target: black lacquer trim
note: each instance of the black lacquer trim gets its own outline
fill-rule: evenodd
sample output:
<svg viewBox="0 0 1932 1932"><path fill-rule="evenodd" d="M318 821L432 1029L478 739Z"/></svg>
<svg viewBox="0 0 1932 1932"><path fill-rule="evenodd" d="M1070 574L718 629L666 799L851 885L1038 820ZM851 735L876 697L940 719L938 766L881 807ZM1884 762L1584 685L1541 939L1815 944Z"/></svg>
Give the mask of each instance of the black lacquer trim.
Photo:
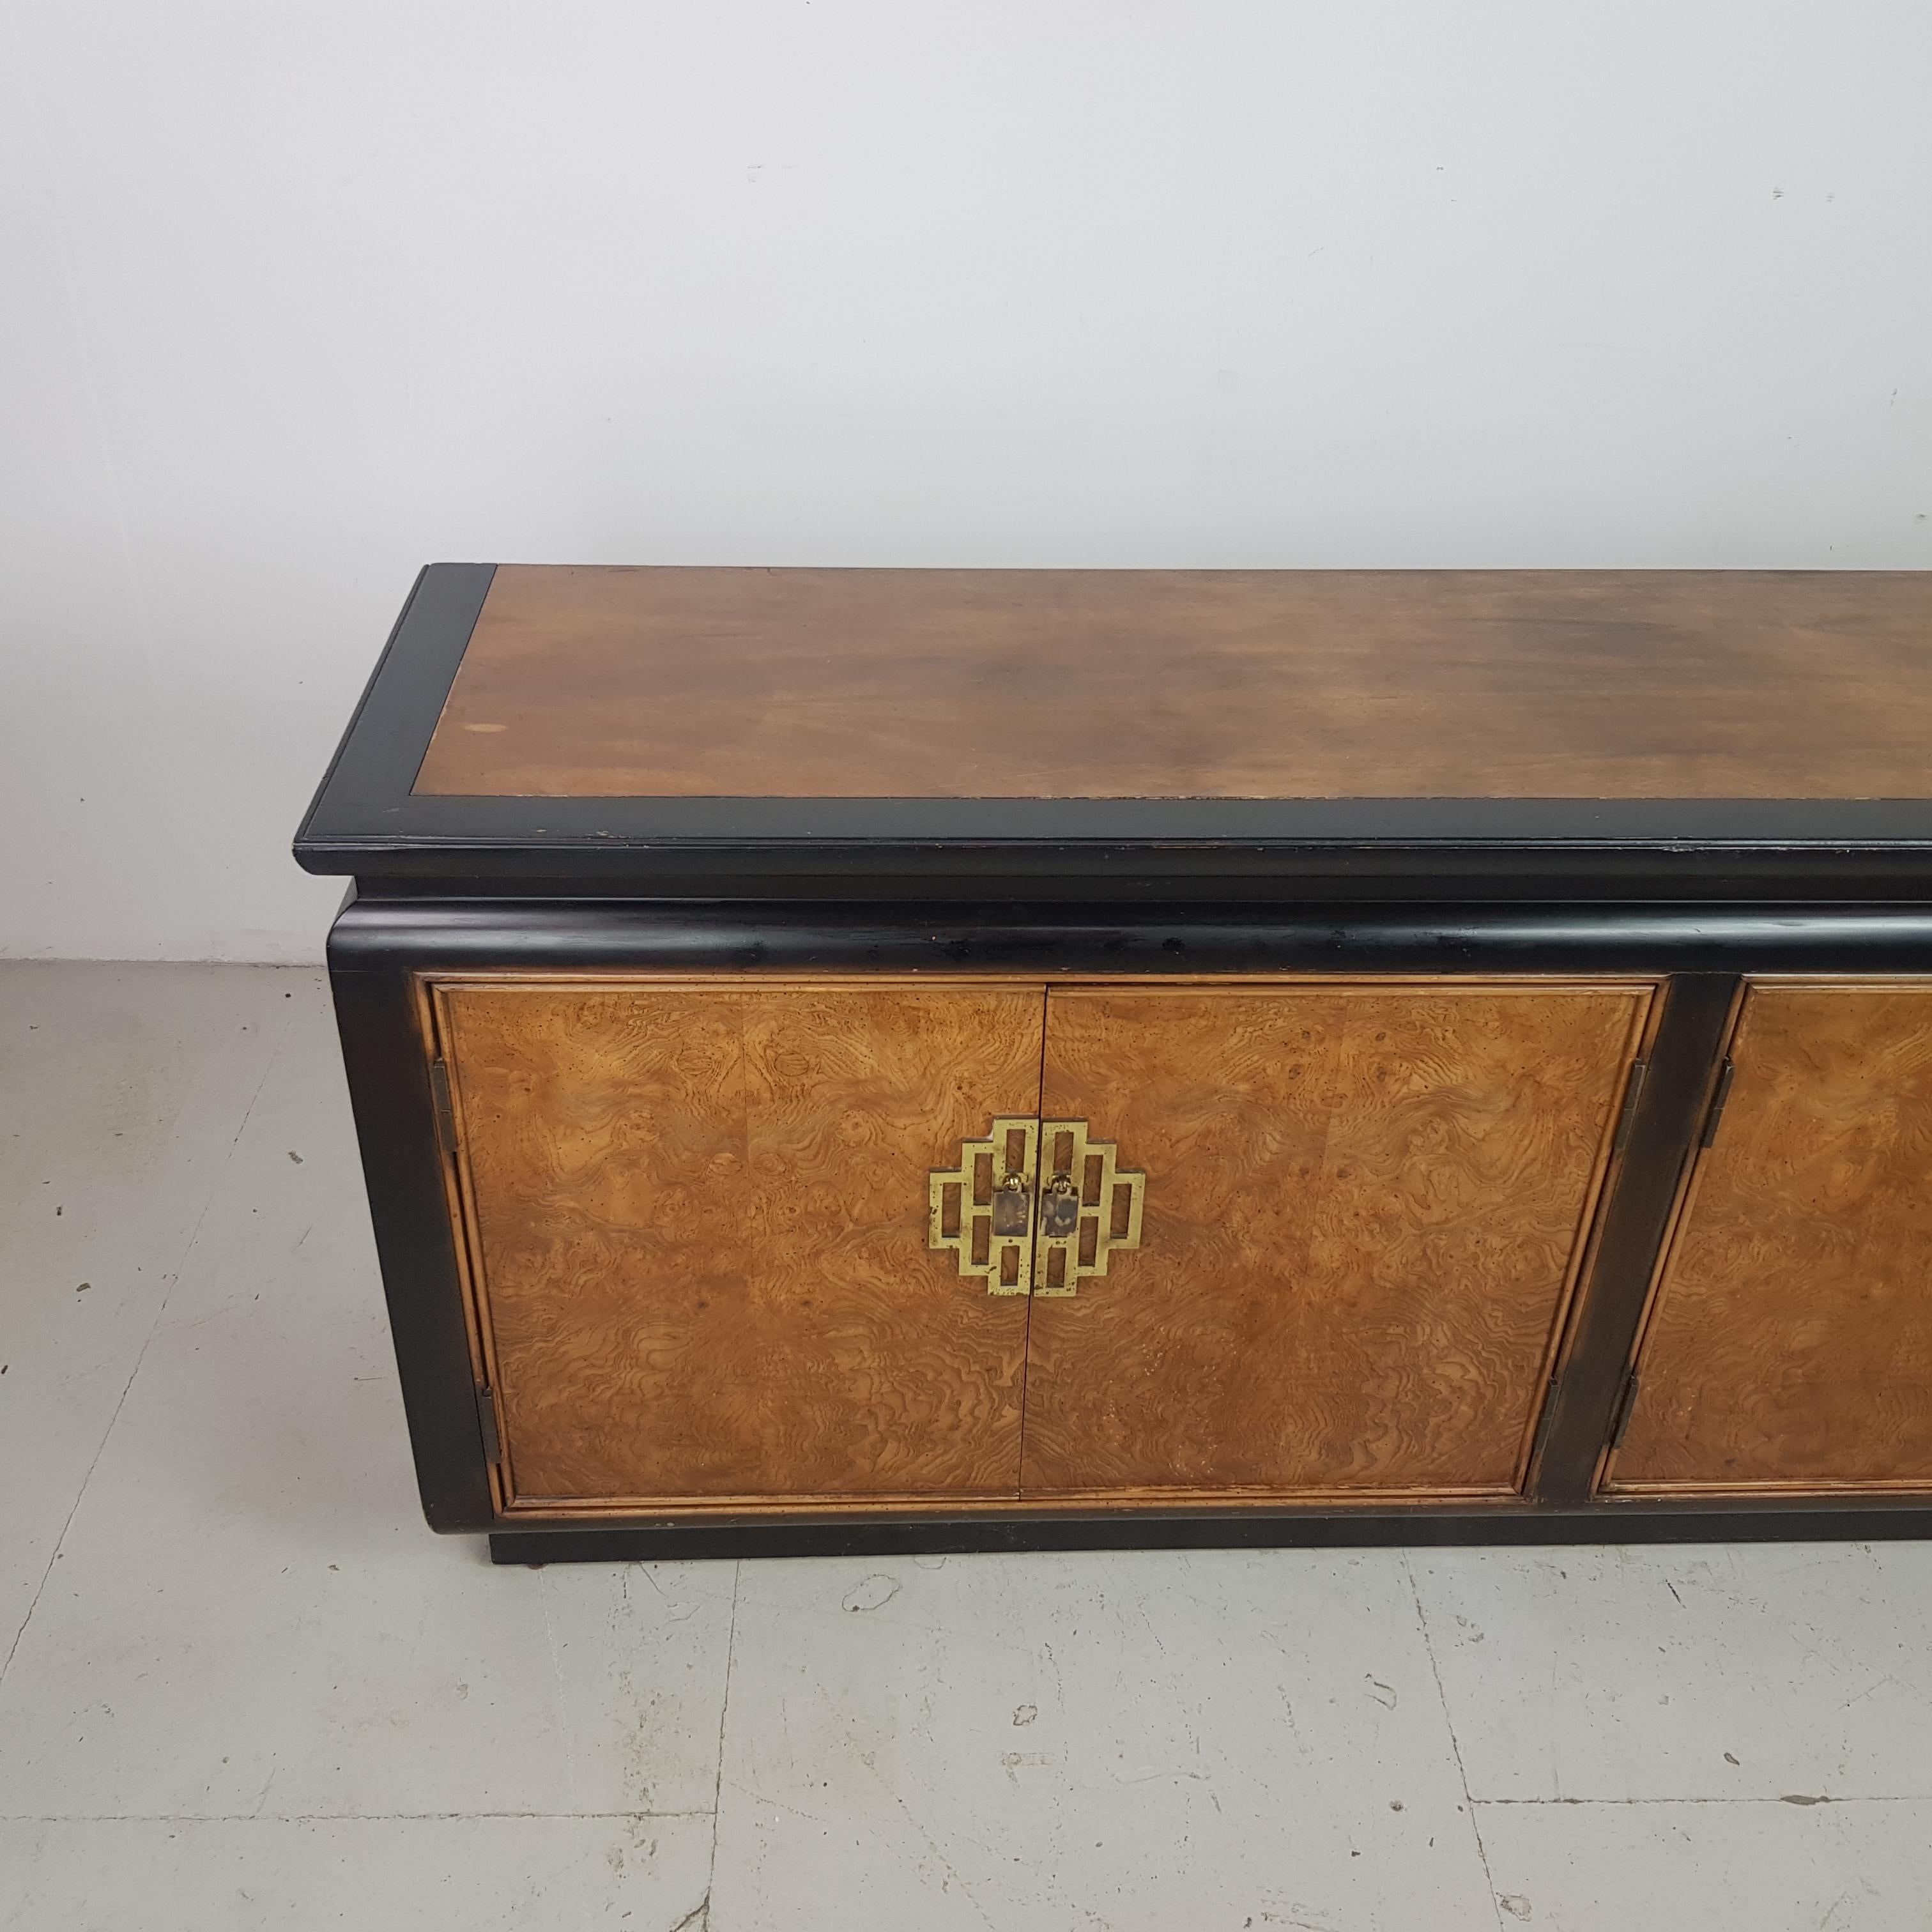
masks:
<svg viewBox="0 0 1932 1932"><path fill-rule="evenodd" d="M1702 910L1670 905L1556 906L1109 906L1052 910L1008 903L894 905L707 902L357 899L335 928L332 956L392 969L597 966L702 970L1020 970L1052 978L1091 972L1613 971L1677 973L1932 971L1932 906L1745 906ZM1654 1093L1642 1102L1646 1118L1660 1103Z"/></svg>
<svg viewBox="0 0 1932 1932"><path fill-rule="evenodd" d="M554 878L516 875L464 879L428 871L418 876L362 876L357 884L362 899L464 901L617 900L631 904L700 900L893 906L920 903L960 908L998 898L1064 910L1131 903L1142 908L1184 907L1211 899L1284 908L1446 904L1546 907L1652 904L1724 908L1775 900L1796 905L1912 904L1932 898L1932 866L1903 854L1864 856L1856 869L1819 870L1816 861L1794 857L1789 866L1751 874L1730 866L1706 874L1659 868L1640 854L1604 855L1595 864L1586 892L1559 854L1530 854L1507 872L1486 854L1434 855L1427 872L1390 868L1400 855L1379 854L1371 864L1262 878L1221 876L1210 865L1158 875L1129 866L1082 878L1040 874L1022 865L1006 878L881 872L839 874L818 872L782 877L754 871L722 875L687 854L662 876L644 884L561 870Z"/></svg>
<svg viewBox="0 0 1932 1932"><path fill-rule="evenodd" d="M319 859L362 848L374 856L402 856L411 843L436 848L472 863L488 848L551 856L580 845L589 856L672 842L709 847L711 857L763 850L777 865L824 846L858 854L871 848L935 856L944 849L980 850L991 861L1041 844L1065 848L1064 857L1157 860L1169 848L1183 859L1224 846L1244 847L1244 862L1264 866L1297 848L1469 846L1498 852L1558 847L1581 859L1607 848L1644 848L1659 853L1836 848L1846 851L1900 843L1932 853L1932 802L1918 800L1462 799L1457 798L1235 799L785 798L585 796L357 794L344 788L302 839L305 855ZM424 749L388 711L364 723L356 769L375 766L379 749L397 770L406 762L411 780Z"/></svg>
<svg viewBox="0 0 1932 1932"><path fill-rule="evenodd" d="M992 850L972 847L855 848L820 844L775 860L768 850L664 846L640 856L630 876L613 877L611 850L519 851L490 848L466 853L432 845L382 854L378 869L355 868L365 893L397 896L697 898L896 902L1014 896L1064 904L1116 901L1181 902L1216 898L1293 904L1350 899L1397 903L1431 899L1544 904L1674 901L1699 904L1779 898L1809 902L1932 898L1932 848L1670 850L1601 848L1580 855L1564 847L1304 847L1254 853L1244 848L1165 848L1157 852L1068 848L1042 843Z"/></svg>
<svg viewBox="0 0 1932 1932"><path fill-rule="evenodd" d="M1328 880L1394 880L1406 891L1467 877L1518 898L1730 894L1831 897L1932 893L1932 806L1922 802L1634 801L1616 812L1578 801L1144 801L574 800L414 799L350 813L333 796L296 844L297 858L311 872L484 884L536 877L603 882L629 891L790 896L1036 890L1041 892L1292 890L1318 897ZM1587 819L1604 828L1594 839L1580 829Z"/></svg>
<svg viewBox="0 0 1932 1932"><path fill-rule="evenodd" d="M457 1256L445 1197L442 1159L428 1072L429 1062L410 977L404 972L360 970L331 946L332 983L371 1215L422 1500L430 1526L438 1530L482 1529L494 1521L494 1505L484 1462Z"/></svg>
<svg viewBox="0 0 1932 1932"><path fill-rule="evenodd" d="M324 873L354 872L355 867L311 864L309 855L339 838L339 826L352 824L380 840L405 834L410 790L495 574L493 564L442 564L426 567L418 576L295 840L295 855L306 869Z"/></svg>
<svg viewBox="0 0 1932 1932"><path fill-rule="evenodd" d="M1738 976L1735 974L1690 972L1671 980L1626 1154L1611 1175L1598 1250L1582 1292L1555 1394L1547 1433L1532 1484L1540 1498L1561 1504L1578 1504L1587 1498L1613 1407L1621 1393L1655 1262L1701 1117L1712 1066L1725 1036Z"/></svg>
<svg viewBox="0 0 1932 1932"><path fill-rule="evenodd" d="M598 1527L575 1524L538 1532L496 1531L488 1539L492 1562L508 1564L842 1556L886 1557L962 1553L1153 1549L1432 1546L1920 1538L1932 1533L1932 1508L1920 1498L1893 1507L1851 1506L1834 1499L1814 1507L1603 1505L1573 1510L1444 1509L1164 1513L1139 1510L1073 1517L977 1517L918 1521L777 1522Z"/></svg>

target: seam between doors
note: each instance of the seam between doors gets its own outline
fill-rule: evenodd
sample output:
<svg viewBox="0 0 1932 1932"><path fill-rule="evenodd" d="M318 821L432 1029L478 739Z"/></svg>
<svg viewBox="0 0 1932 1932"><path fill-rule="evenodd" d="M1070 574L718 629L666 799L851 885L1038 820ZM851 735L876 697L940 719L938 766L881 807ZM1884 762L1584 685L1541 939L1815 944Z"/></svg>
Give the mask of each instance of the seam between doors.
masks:
<svg viewBox="0 0 1932 1932"><path fill-rule="evenodd" d="M1027 1421L1030 1385L1031 1322L1034 1305L1033 1272L1030 1269L1022 1346L1020 1432L1013 1492L1016 1498L1024 1498ZM1047 1033L1050 1017L1051 986L1042 986L1040 1044L1035 1111L1036 1120L1043 1118ZM1040 1161L1036 1158L1031 1221L1034 1246L1034 1263L1037 1267L1040 1190Z"/></svg>

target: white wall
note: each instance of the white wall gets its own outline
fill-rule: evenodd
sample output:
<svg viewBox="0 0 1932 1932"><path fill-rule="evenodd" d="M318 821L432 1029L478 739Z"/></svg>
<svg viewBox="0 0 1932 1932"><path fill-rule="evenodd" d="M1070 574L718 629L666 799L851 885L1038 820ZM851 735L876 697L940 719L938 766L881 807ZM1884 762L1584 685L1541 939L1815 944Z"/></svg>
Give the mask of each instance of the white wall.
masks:
<svg viewBox="0 0 1932 1932"><path fill-rule="evenodd" d="M338 891L296 872L286 842L415 569L425 559L834 563L1932 566L1932 11L1919 0L522 0L522 4L52 0L0 12L0 950L20 955L314 958Z"/></svg>

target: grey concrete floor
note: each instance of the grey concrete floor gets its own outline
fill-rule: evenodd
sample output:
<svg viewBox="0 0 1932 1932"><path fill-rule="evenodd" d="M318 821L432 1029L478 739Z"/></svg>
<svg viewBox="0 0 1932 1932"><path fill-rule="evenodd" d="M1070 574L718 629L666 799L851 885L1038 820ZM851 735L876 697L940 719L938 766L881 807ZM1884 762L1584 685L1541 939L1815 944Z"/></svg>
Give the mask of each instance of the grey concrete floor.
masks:
<svg viewBox="0 0 1932 1932"><path fill-rule="evenodd" d="M471 1542L432 1538L418 1514L342 1083L320 976L273 969L28 964L0 968L0 1925L54 1932L631 1926L638 1932L1012 1932L1500 1928L1923 1928L1932 1925L1932 1548L1913 1545L1054 1556L492 1570Z"/></svg>

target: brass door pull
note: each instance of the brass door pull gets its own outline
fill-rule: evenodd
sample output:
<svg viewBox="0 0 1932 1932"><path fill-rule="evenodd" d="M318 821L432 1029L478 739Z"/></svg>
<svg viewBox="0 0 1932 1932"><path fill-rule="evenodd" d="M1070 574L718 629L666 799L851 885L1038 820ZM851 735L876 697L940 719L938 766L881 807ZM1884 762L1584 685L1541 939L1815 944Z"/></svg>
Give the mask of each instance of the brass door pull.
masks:
<svg viewBox="0 0 1932 1932"><path fill-rule="evenodd" d="M1040 1233L1042 1238L1064 1240L1077 1230L1080 1202L1079 1192L1069 1173L1053 1175L1042 1191Z"/></svg>
<svg viewBox="0 0 1932 1932"><path fill-rule="evenodd" d="M1119 1168L1115 1144L1091 1138L1087 1122L1081 1120L1044 1120L1040 1126L1041 1166L1049 1175L1043 1186L1031 1292L1038 1296L1072 1296L1082 1277L1106 1276L1112 1252L1139 1248L1146 1175Z"/></svg>
<svg viewBox="0 0 1932 1932"><path fill-rule="evenodd" d="M1119 1169L1114 1144L1092 1139L1084 1121L995 1119L986 1138L963 1142L959 1166L929 1176L929 1247L955 1254L959 1274L982 1278L994 1294L1072 1295L1082 1277L1106 1275L1112 1252L1140 1246L1145 1175Z"/></svg>
<svg viewBox="0 0 1932 1932"><path fill-rule="evenodd" d="M992 1294L1026 1294L1031 1289L1034 1252L1032 1220L1036 1185L1040 1123L1036 1118L995 1118L986 1138L963 1142L958 1168L932 1172L929 1178L929 1248L955 1253L960 1275L981 1277Z"/></svg>

